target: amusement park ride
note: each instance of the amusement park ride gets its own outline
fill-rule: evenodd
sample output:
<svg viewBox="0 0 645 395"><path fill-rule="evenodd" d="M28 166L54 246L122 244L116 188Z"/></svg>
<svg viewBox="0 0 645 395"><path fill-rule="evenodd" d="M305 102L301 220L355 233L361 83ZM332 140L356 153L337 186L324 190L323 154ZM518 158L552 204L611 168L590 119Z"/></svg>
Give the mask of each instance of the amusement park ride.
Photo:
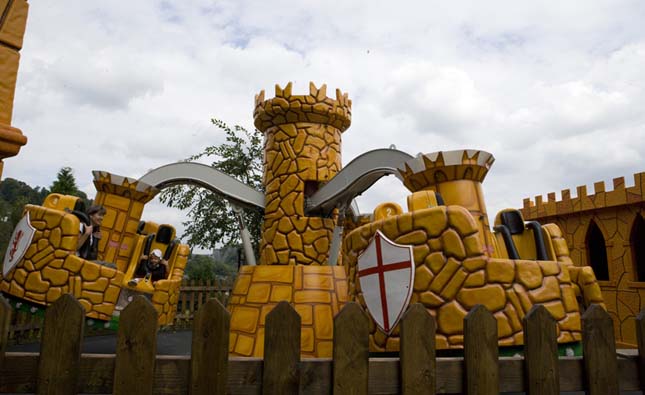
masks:
<svg viewBox="0 0 645 395"><path fill-rule="evenodd" d="M0 286L1 293L15 301L44 307L69 292L81 302L89 318L116 323L119 312L135 294L147 295L159 313L159 325L173 321L189 247L177 242L172 225L139 222L145 205L164 187L186 182L214 190L240 210L251 208L265 212L259 258L254 257L243 222L239 221L248 265L241 267L227 306L231 313L230 354L262 357L266 314L280 301L290 302L301 318L301 354L306 357L332 357L333 319L347 301L357 301L370 316L370 351L395 353L399 348L398 320L410 303L421 303L437 320L436 349L443 350L463 348L463 317L478 304L483 304L497 319L500 347L523 345L522 319L534 304L543 304L557 322L558 343L571 348L581 339L581 305L604 302L597 282L590 266L573 266L565 240L558 225L524 221L519 210L507 209L497 214L491 230L481 185L494 160L492 154L477 150L444 151L415 156L392 148L366 152L341 169L341 135L351 124L351 100L337 89L334 99L327 96L325 84L318 88L311 82L308 95L293 95L291 82L283 88L276 85L274 98L265 99L263 91L255 97L254 124L264 135L264 194L207 166L193 163L166 164L136 180L95 170L96 203L107 207L97 261L83 260L75 254L80 224L78 198L53 194L40 206L28 205L4 260ZM385 175L394 175L410 190L406 210L391 201L380 204L369 216L355 211L352 201ZM154 248L162 249L169 263L169 278L152 283L144 281L128 286L141 255ZM14 156L16 152L3 152L1 157Z"/></svg>

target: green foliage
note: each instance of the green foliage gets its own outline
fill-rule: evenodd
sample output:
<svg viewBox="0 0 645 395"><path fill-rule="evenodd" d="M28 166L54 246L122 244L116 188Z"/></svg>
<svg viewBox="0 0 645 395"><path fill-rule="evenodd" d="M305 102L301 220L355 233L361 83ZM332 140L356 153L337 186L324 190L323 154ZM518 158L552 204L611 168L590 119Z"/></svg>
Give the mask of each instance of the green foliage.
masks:
<svg viewBox="0 0 645 395"><path fill-rule="evenodd" d="M235 277L237 271L237 265L233 262L226 263L214 260L211 256L193 254L189 257L184 274L189 280L213 280L219 278Z"/></svg>
<svg viewBox="0 0 645 395"><path fill-rule="evenodd" d="M182 237L189 245L213 250L221 245L239 245L241 241L237 220L232 208L224 198L201 187L191 186L175 186L163 191L159 199L168 206L188 211L189 220L183 223L186 228ZM195 161L206 157L212 160L210 166L231 176L251 187L263 192L262 175L262 134L258 131L250 132L238 125L232 128L219 119L211 119L212 123L225 133L226 142L219 145L206 147L202 152L188 158L187 161ZM250 231L255 250L258 251L263 213L258 210L246 209L243 214L245 223Z"/></svg>
<svg viewBox="0 0 645 395"><path fill-rule="evenodd" d="M0 259L3 259L5 251L13 230L22 217L25 204L33 204L40 205L49 193L47 189L38 187L33 188L23 182L10 178L0 181Z"/></svg>
<svg viewBox="0 0 645 395"><path fill-rule="evenodd" d="M89 202L86 194L78 189L72 168L68 167L62 167L57 174L57 179L53 183L50 188L50 193L59 193L65 195L77 196L82 198L85 202L87 207Z"/></svg>

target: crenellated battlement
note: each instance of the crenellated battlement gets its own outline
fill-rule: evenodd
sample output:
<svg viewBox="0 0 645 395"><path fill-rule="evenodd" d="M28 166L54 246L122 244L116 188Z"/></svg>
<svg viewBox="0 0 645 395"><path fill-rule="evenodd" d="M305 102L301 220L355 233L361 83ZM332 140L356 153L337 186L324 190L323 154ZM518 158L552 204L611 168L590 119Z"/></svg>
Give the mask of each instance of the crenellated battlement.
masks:
<svg viewBox="0 0 645 395"><path fill-rule="evenodd" d="M256 128L260 130L266 130L272 126L301 122L306 122L330 125L342 131L346 130L351 125L351 107L352 103L347 94L336 88L336 99L327 97L327 87L325 83L318 89L313 82L309 82L309 95L292 95L292 82L288 82L284 89L277 84L275 86L275 97L266 101L264 89L255 97L255 109L253 114Z"/></svg>
<svg viewBox="0 0 645 395"><path fill-rule="evenodd" d="M154 196L160 191L155 187L147 184L136 179L121 176L102 171L93 171L94 180L94 184L98 192L102 192L124 197L140 203L146 203L154 198Z"/></svg>
<svg viewBox="0 0 645 395"><path fill-rule="evenodd" d="M589 195L586 184L576 188L577 197L572 198L570 189L565 189L561 191L561 200L556 200L556 192L548 193L546 201L541 196L535 196L534 201L529 198L524 198L523 203L522 214L526 220L568 214L641 202L645 201L645 172L642 172L633 174L634 182L634 186L625 188L625 177L613 178L613 190L607 190L604 181L594 183L594 193Z"/></svg>

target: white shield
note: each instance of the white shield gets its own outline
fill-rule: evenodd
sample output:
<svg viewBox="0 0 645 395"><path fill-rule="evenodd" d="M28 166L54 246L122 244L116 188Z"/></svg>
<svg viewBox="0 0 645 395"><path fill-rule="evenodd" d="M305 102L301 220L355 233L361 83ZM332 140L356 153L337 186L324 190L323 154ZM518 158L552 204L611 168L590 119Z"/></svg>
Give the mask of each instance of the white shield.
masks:
<svg viewBox="0 0 645 395"><path fill-rule="evenodd" d="M390 240L377 230L375 235L365 250L358 258L358 279L368 311L376 323L388 335L396 325L407 308L412 294L414 281L413 246L396 244Z"/></svg>
<svg viewBox="0 0 645 395"><path fill-rule="evenodd" d="M12 235L5 254L3 262L3 276L7 275L23 257L32 240L35 233L35 228L32 227L29 220L29 212L27 212L17 225Z"/></svg>

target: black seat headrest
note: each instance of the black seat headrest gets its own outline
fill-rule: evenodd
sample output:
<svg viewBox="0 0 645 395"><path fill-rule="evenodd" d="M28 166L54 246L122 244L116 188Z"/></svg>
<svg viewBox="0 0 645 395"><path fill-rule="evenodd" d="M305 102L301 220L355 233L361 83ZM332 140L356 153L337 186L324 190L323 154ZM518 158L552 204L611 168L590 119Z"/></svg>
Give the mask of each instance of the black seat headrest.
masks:
<svg viewBox="0 0 645 395"><path fill-rule="evenodd" d="M89 217L86 213L82 211L72 210L71 213L77 217L80 221L82 223L89 226L90 225L90 221Z"/></svg>
<svg viewBox="0 0 645 395"><path fill-rule="evenodd" d="M502 224L506 226L509 230L512 235L519 234L523 233L524 229L524 223L521 214L518 210L509 210L501 213L501 220Z"/></svg>
<svg viewBox="0 0 645 395"><path fill-rule="evenodd" d="M156 242L168 245L172 240L173 235L173 231L172 227L164 225L160 225L156 235Z"/></svg>
<svg viewBox="0 0 645 395"><path fill-rule="evenodd" d="M141 234L143 235L144 233L146 222L142 220L138 224L136 232L137 234Z"/></svg>
<svg viewBox="0 0 645 395"><path fill-rule="evenodd" d="M76 211L84 213L87 211L85 206L85 202L80 198L78 199L77 199L74 205L73 211Z"/></svg>
<svg viewBox="0 0 645 395"><path fill-rule="evenodd" d="M445 203L440 193L436 192L435 191L435 195L437 202L438 205L445 205Z"/></svg>

